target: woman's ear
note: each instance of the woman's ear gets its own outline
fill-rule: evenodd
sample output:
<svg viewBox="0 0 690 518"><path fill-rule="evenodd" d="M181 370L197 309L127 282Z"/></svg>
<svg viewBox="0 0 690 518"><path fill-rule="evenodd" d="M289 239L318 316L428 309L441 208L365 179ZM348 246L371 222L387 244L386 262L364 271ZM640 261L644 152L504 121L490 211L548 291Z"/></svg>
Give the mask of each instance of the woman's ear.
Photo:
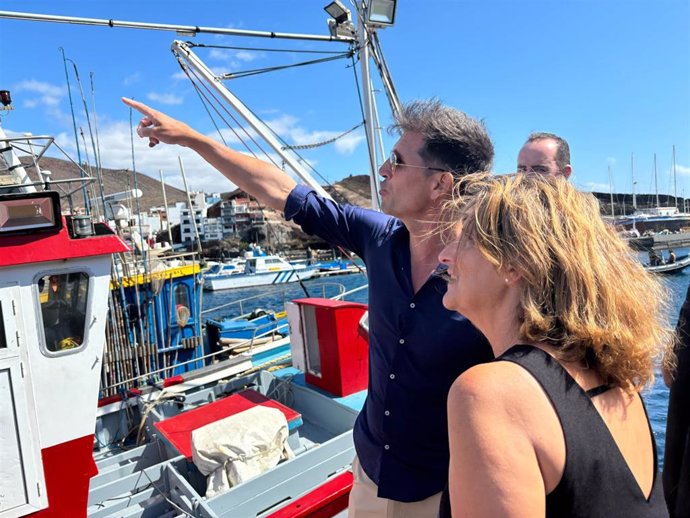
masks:
<svg viewBox="0 0 690 518"><path fill-rule="evenodd" d="M515 267L511 266L507 266L501 269L501 274L504 278L506 284L511 285L515 284L520 281L522 277Z"/></svg>

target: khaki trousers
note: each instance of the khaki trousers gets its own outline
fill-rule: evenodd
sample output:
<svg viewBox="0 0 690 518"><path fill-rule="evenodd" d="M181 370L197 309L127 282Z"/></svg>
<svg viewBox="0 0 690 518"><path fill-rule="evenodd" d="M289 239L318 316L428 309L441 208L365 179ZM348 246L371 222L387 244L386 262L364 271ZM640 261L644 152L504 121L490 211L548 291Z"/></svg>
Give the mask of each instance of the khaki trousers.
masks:
<svg viewBox="0 0 690 518"><path fill-rule="evenodd" d="M366 474L362 468L356 456L352 464L354 479L353 486L349 497L348 518L437 518L440 504L441 493L436 494L424 500L416 502L403 502L377 497L377 486Z"/></svg>

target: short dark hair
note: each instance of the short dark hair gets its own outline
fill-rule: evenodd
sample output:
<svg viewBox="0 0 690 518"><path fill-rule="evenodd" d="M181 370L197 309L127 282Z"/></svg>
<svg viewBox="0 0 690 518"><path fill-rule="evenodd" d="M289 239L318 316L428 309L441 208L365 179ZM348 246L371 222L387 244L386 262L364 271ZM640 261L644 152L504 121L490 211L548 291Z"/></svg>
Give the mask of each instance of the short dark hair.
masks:
<svg viewBox="0 0 690 518"><path fill-rule="evenodd" d="M493 163L494 149L483 122L479 121L460 111L445 105L436 99L414 101L404 105L391 128L400 132L415 132L421 134L425 142L420 154L424 160L435 166L446 168L456 176L462 176L469 173L489 171Z"/></svg>
<svg viewBox="0 0 690 518"><path fill-rule="evenodd" d="M552 140L556 142L557 146L555 160L558 167L561 172L564 170L567 165L570 165L570 151L568 142L563 138L555 134L546 132L532 132L529 136L525 144L540 140Z"/></svg>

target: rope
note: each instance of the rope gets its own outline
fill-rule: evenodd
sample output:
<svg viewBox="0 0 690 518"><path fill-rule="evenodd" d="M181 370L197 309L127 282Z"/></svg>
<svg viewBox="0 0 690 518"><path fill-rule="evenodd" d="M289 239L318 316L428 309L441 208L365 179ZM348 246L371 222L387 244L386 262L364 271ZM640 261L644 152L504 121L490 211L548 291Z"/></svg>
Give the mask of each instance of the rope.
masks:
<svg viewBox="0 0 690 518"><path fill-rule="evenodd" d="M354 126L350 129L344 132L337 136L327 140L311 144L301 145L288 145L280 147L283 150L297 150L312 149L324 146L330 144L351 133L355 130L364 125L364 122L361 122Z"/></svg>

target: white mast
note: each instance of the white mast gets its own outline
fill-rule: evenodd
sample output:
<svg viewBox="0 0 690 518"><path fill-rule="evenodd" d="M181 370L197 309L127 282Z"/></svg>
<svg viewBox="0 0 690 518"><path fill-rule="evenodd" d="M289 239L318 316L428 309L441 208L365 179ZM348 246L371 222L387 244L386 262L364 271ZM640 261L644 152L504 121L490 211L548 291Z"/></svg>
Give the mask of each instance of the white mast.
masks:
<svg viewBox="0 0 690 518"><path fill-rule="evenodd" d="M612 218L616 219L615 218L614 202L613 191L612 181L611 168L610 163L608 166L608 173L610 192L610 198L611 214Z"/></svg>
<svg viewBox="0 0 690 518"><path fill-rule="evenodd" d="M658 187L657 172L657 164L656 153L654 153L654 181L655 185L656 201L656 206L658 210L660 206L659 197Z"/></svg>
<svg viewBox="0 0 690 518"><path fill-rule="evenodd" d="M675 145L673 145L672 150L673 175L674 183L674 205L677 210L677 185L676 166L675 149Z"/></svg>
<svg viewBox="0 0 690 518"><path fill-rule="evenodd" d="M635 187L636 183L634 173L634 155L635 154L631 153L631 165L632 187L632 197L633 209L633 213L637 210L636 195L636 189Z"/></svg>

